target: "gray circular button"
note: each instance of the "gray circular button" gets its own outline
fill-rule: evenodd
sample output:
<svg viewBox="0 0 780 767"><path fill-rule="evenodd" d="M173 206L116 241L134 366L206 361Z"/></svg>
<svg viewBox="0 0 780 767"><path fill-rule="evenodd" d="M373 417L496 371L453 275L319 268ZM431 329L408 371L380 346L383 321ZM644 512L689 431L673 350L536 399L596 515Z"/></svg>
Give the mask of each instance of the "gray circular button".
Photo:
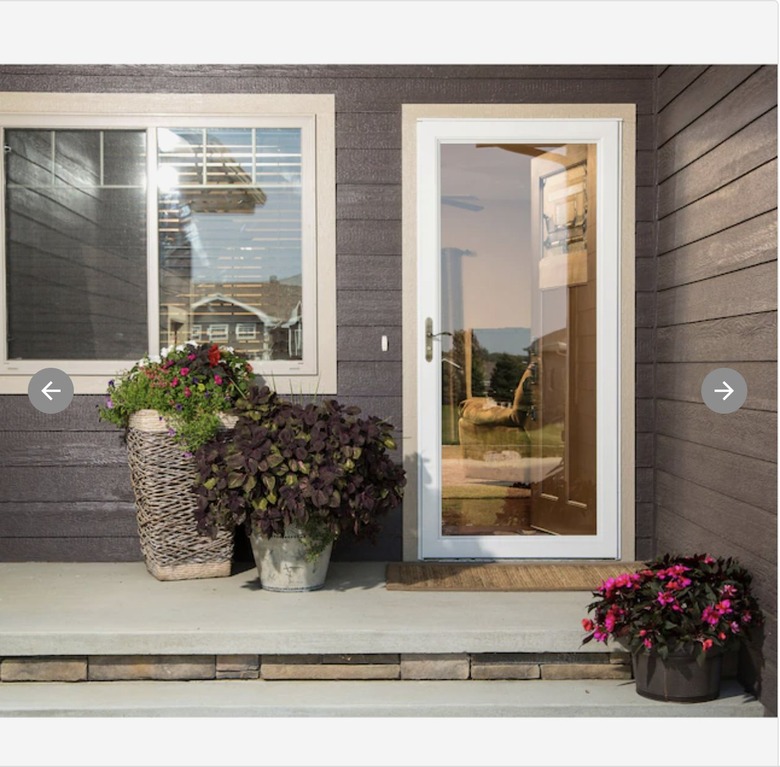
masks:
<svg viewBox="0 0 780 767"><path fill-rule="evenodd" d="M66 409L70 404L73 398L74 390L73 382L65 372L56 368L45 368L33 375L28 386L28 396L33 406L41 412L48 414L58 413Z"/></svg>
<svg viewBox="0 0 780 767"><path fill-rule="evenodd" d="M732 413L742 407L747 397L747 383L741 374L735 370L728 368L719 368L710 372L704 379L701 389L702 400L712 411L722 414Z"/></svg>

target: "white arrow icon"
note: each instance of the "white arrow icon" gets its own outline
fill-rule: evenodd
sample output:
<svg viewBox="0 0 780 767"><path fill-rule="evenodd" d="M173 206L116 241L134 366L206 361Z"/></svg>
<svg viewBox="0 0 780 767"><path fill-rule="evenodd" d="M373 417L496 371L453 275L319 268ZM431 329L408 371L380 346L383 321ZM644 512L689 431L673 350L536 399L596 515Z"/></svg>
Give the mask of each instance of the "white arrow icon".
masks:
<svg viewBox="0 0 780 767"><path fill-rule="evenodd" d="M41 391L51 402L53 399L50 393L61 393L62 390L58 389L52 389L48 388L53 385L53 381L50 381Z"/></svg>
<svg viewBox="0 0 780 767"><path fill-rule="evenodd" d="M723 381L723 385L727 388L723 389L715 389L714 392L717 393L724 393L723 402L734 392L733 388L729 386L728 382Z"/></svg>

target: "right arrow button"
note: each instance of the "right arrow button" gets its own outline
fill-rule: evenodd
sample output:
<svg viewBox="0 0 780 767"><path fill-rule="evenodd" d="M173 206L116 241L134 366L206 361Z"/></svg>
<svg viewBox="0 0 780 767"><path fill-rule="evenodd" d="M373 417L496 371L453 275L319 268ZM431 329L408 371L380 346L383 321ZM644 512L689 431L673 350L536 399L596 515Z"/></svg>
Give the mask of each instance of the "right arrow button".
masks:
<svg viewBox="0 0 780 767"><path fill-rule="evenodd" d="M730 368L719 368L712 371L705 377L701 387L702 399L709 408L715 412L723 414L735 412L745 403L747 395L747 385L745 380L739 372Z"/></svg>

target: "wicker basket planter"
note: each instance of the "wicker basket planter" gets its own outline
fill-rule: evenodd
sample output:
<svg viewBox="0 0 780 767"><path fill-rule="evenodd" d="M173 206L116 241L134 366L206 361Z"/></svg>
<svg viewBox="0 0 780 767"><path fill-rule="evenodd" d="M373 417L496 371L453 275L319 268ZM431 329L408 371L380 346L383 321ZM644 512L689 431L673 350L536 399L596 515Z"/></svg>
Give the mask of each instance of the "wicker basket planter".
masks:
<svg viewBox="0 0 780 767"><path fill-rule="evenodd" d="M129 465L136 503L136 511L140 543L147 569L157 579L163 581L230 576L234 544L234 533L220 531L214 540L197 532L194 514L196 502L192 487L196 475L195 460L186 454L170 434L167 422L154 410L141 410L130 417L127 440ZM236 421L225 418L226 428L230 428Z"/></svg>

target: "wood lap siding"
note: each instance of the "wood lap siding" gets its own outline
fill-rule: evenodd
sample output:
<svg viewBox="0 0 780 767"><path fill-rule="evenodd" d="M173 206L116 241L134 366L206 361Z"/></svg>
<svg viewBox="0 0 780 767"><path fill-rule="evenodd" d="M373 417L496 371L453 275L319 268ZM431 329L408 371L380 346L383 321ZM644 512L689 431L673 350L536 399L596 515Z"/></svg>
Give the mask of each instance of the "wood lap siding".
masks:
<svg viewBox="0 0 780 767"><path fill-rule="evenodd" d="M773 712L776 708L777 538L776 392L777 310L777 68L740 66L672 67L660 71L657 82L658 114L658 244L655 491L656 547L658 551L705 551L738 558L754 575L754 585L768 618L763 645L763 670L749 653L742 661L746 680L757 678L762 700ZM700 387L705 374L720 366L737 368L747 380L748 398L742 409L730 415L716 415L701 402Z"/></svg>
<svg viewBox="0 0 780 767"><path fill-rule="evenodd" d="M402 418L401 383L401 105L405 103L635 103L637 108L637 202L638 406L641 421L637 441L637 530L640 556L651 554L653 529L652 376L654 354L655 226L655 177L654 68L643 66L115 66L0 66L0 91L243 93L335 93L336 109L338 396L400 426ZM77 397L67 412L55 417L35 412L25 397L2 397L0 412L0 559L111 560L140 558L138 543L133 531L132 493L119 436L97 422L97 397ZM378 546L340 541L334 559L401 559L401 510L386 521ZM388 335L388 353L381 352L381 335Z"/></svg>

